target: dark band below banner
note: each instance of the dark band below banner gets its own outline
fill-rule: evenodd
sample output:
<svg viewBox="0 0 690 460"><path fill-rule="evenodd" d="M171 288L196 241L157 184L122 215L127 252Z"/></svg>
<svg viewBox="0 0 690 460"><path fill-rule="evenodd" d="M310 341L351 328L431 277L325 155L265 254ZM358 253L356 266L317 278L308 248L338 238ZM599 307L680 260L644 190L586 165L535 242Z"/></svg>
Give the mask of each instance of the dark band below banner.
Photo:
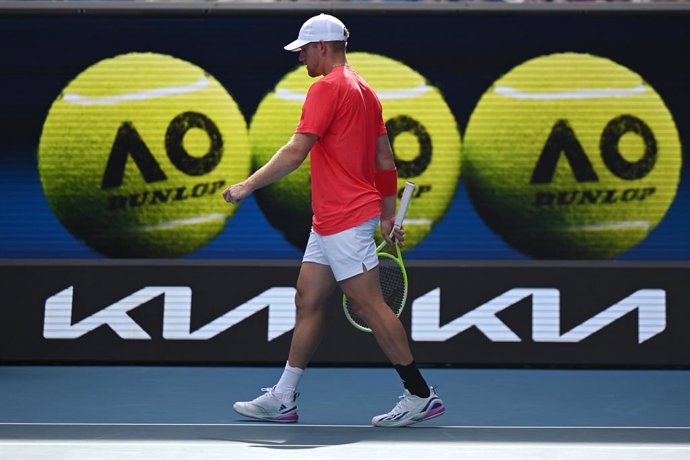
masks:
<svg viewBox="0 0 690 460"><path fill-rule="evenodd" d="M0 314L0 361L6 363L69 363L268 364L285 362L295 321L294 286L300 268L296 262L222 264L218 262L121 262L2 263L0 277L4 301ZM686 367L690 365L690 311L685 304L690 295L690 263L661 264L610 262L553 263L532 261L503 263L437 262L409 263L410 290L407 305L401 317L408 332L416 360L423 365L482 366L629 367ZM388 365L373 336L351 327L341 309L339 292L335 292L326 307L327 314L326 335L312 363L343 365Z"/></svg>

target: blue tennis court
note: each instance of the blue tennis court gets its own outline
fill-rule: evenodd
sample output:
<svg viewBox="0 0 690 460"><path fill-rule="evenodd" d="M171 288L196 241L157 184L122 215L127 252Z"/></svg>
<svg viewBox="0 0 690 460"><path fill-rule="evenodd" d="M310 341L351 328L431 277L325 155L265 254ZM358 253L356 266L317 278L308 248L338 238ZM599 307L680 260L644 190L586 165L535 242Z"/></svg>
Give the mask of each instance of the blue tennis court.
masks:
<svg viewBox="0 0 690 460"><path fill-rule="evenodd" d="M524 459L556 458L571 459L690 459L690 370L424 369L424 375L438 390L448 409L444 416L405 429L373 428L369 423L372 416L390 409L402 389L393 369L326 367L308 369L300 389L300 423L288 425L265 424L244 419L231 409L232 401L256 397L261 386L272 386L280 371L280 367L16 366L0 366L0 459L257 458L367 458L402 457Z"/></svg>

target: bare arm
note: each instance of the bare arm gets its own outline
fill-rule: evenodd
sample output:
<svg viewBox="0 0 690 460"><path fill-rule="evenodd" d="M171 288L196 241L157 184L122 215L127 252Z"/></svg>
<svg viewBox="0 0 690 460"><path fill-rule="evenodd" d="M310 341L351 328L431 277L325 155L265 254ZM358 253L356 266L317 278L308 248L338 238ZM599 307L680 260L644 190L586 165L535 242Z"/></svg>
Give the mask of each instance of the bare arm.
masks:
<svg viewBox="0 0 690 460"><path fill-rule="evenodd" d="M394 155L387 135L382 135L377 138L375 154L375 164L377 170L389 170L395 168ZM396 195L391 195L382 198L381 229L382 235L390 245L392 243L389 236L393 230L395 219ZM395 239L402 245L404 245L404 231L401 229L395 231Z"/></svg>
<svg viewBox="0 0 690 460"><path fill-rule="evenodd" d="M254 191L258 189L266 186L280 179L296 169L303 163L315 142L319 138L315 135L298 133L293 135L286 145L279 149L268 162L244 181L230 186L223 191L222 195L225 200L230 203L238 203Z"/></svg>
<svg viewBox="0 0 690 460"><path fill-rule="evenodd" d="M376 167L377 170L386 170L393 169L395 166L394 157L390 143L387 134L385 134L378 137L376 141L375 157Z"/></svg>

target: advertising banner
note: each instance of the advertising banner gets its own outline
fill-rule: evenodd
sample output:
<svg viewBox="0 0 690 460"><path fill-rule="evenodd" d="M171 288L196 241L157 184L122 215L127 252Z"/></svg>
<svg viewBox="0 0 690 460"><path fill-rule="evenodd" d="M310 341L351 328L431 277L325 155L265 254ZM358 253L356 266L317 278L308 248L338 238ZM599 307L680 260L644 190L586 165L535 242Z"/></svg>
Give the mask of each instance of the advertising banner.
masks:
<svg viewBox="0 0 690 460"><path fill-rule="evenodd" d="M39 265L2 264L0 271L6 307L0 311L0 358L1 362L268 364L285 362L295 321L294 286L299 267L290 263L266 266L262 264L227 265L211 263L54 263ZM690 366L690 312L686 304L690 289L687 282L690 266L686 263L658 266L636 262L542 263L515 262L498 264L449 263L442 266L413 262L407 271L411 281L407 307L401 316L417 361L425 365L482 366L667 367ZM340 293L336 291L326 306L326 332L313 364L383 365L387 363L372 334L358 330L345 319Z"/></svg>
<svg viewBox="0 0 690 460"><path fill-rule="evenodd" d="M337 13L352 32L348 47L350 63L379 94L399 173L399 185L412 180L418 187L407 217L407 260L561 260L565 259L686 260L690 257L690 193L686 155L690 122L689 68L690 36L688 11L559 11L528 14L514 11L435 13L421 10L380 12L362 9ZM0 259L299 259L311 223L309 160L287 178L257 192L239 206L224 204L219 193L261 166L288 140L296 127L307 89L312 82L295 54L281 48L295 38L302 22L317 11L268 10L261 14L164 14L154 11L138 14L0 14L0 42L4 48L0 82L6 90L0 115Z"/></svg>
<svg viewBox="0 0 690 460"><path fill-rule="evenodd" d="M404 223L410 291L402 317L419 363L434 365L673 367L690 365L687 300L690 214L690 93L685 89L690 75L690 9L672 9L436 10L347 8L335 13L349 28L348 63L369 82L381 101L387 132L394 151L400 191L407 180L417 185ZM5 90L0 115L0 284L0 362L283 363L294 324L294 286L311 221L309 159L291 174L233 206L224 202L220 192L260 168L293 135L311 79L295 53L283 51L307 18L322 11L282 8L260 10L168 10L157 8L103 12L70 10L0 10L1 82ZM328 330L316 364L386 364L372 336L352 328L343 315L340 294L334 294L328 305Z"/></svg>

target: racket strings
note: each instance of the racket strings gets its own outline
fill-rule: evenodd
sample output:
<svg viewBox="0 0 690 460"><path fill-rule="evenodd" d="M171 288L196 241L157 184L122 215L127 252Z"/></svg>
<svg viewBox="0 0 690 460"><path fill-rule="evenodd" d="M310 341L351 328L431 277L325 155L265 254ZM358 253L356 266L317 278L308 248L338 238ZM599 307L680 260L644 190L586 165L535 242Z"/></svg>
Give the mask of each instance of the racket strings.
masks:
<svg viewBox="0 0 690 460"><path fill-rule="evenodd" d="M386 303L397 317L404 307L405 295L405 284L403 270L394 260L386 257L379 257L379 274L381 287L384 299ZM349 299L346 299L346 307L351 319L358 325L368 329L369 327L366 321L362 318L353 310Z"/></svg>
<svg viewBox="0 0 690 460"><path fill-rule="evenodd" d="M379 258L379 271L380 281L384 299L393 312L398 315L404 306L405 294L405 285L403 272L400 266L393 260L386 258Z"/></svg>

